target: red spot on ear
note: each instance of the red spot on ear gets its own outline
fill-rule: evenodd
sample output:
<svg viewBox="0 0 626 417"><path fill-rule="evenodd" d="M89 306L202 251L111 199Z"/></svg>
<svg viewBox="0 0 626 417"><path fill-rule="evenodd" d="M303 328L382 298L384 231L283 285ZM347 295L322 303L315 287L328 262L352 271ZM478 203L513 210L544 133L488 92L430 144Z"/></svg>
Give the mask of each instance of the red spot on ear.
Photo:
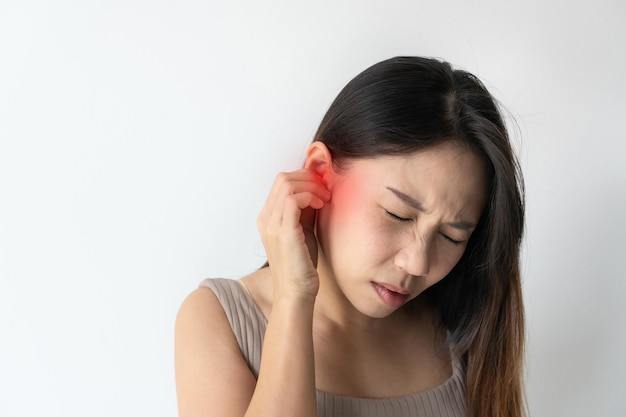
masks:
<svg viewBox="0 0 626 417"><path fill-rule="evenodd" d="M316 172L316 178L317 182L323 186L327 189L328 189L328 187L326 179L324 177L323 173L321 174Z"/></svg>

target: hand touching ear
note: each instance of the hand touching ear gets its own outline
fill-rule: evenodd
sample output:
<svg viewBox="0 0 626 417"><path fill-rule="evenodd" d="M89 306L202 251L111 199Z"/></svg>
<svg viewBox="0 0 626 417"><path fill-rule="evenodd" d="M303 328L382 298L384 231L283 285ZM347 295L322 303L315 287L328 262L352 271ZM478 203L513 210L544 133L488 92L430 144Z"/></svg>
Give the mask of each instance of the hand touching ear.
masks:
<svg viewBox="0 0 626 417"><path fill-rule="evenodd" d="M320 142L314 142L309 149L304 169L293 172L278 174L263 208L257 219L257 224L267 255L274 282L274 294L295 294L316 297L319 286L319 279L316 268L317 264L317 242L315 236L315 226L316 210L320 209L331 199L331 194L327 187L328 172L331 166L330 154L325 145Z"/></svg>

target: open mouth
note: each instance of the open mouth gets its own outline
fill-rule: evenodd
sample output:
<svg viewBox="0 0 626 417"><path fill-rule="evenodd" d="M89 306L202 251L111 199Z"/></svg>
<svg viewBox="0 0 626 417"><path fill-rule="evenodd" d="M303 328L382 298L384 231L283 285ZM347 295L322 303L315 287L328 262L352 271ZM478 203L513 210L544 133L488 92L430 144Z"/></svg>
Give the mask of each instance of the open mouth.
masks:
<svg viewBox="0 0 626 417"><path fill-rule="evenodd" d="M377 293L383 302L387 305L391 307L396 308L402 305L408 300L409 294L407 291L395 288L395 286L393 291L389 286L372 282L374 288Z"/></svg>

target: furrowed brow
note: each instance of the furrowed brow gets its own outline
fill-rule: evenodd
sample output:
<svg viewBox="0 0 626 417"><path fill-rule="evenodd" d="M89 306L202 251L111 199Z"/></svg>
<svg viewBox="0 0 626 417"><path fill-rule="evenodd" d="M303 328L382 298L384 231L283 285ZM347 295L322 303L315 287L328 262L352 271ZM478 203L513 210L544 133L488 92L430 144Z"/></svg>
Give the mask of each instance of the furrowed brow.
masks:
<svg viewBox="0 0 626 417"><path fill-rule="evenodd" d="M414 198L398 190L391 187L386 187L402 201L409 206L421 212L426 213L427 212L421 203ZM454 228L465 231L474 229L477 226L474 223L465 221L457 221L451 222L445 224Z"/></svg>
<svg viewBox="0 0 626 417"><path fill-rule="evenodd" d="M463 221L459 221L457 222L453 222L447 223L448 226L461 230L465 231L475 229L476 225L470 222Z"/></svg>
<svg viewBox="0 0 626 417"><path fill-rule="evenodd" d="M422 204L412 197L402 192L391 187L387 187L390 191L394 193L399 199L409 206L421 212L426 212Z"/></svg>

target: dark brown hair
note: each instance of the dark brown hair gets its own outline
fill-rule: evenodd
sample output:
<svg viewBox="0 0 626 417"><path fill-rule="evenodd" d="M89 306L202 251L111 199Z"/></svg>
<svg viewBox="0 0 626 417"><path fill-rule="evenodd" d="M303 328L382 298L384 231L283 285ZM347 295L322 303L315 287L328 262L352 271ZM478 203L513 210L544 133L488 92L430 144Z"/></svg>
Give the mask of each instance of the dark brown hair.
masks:
<svg viewBox="0 0 626 417"><path fill-rule="evenodd" d="M323 119L315 137L328 147L338 168L351 159L410 153L452 139L466 143L484 156L488 166L489 192L486 207L461 259L448 276L427 291L436 303L441 320L449 332L448 343L464 360L466 367L466 397L468 417L522 417L525 413L522 378L524 335L524 317L519 267L520 247L524 224L524 203L522 175L511 146L505 125L494 99L480 81L468 72L452 68L450 64L439 60L415 57L397 57L376 64L360 74L347 84L334 101Z"/></svg>

